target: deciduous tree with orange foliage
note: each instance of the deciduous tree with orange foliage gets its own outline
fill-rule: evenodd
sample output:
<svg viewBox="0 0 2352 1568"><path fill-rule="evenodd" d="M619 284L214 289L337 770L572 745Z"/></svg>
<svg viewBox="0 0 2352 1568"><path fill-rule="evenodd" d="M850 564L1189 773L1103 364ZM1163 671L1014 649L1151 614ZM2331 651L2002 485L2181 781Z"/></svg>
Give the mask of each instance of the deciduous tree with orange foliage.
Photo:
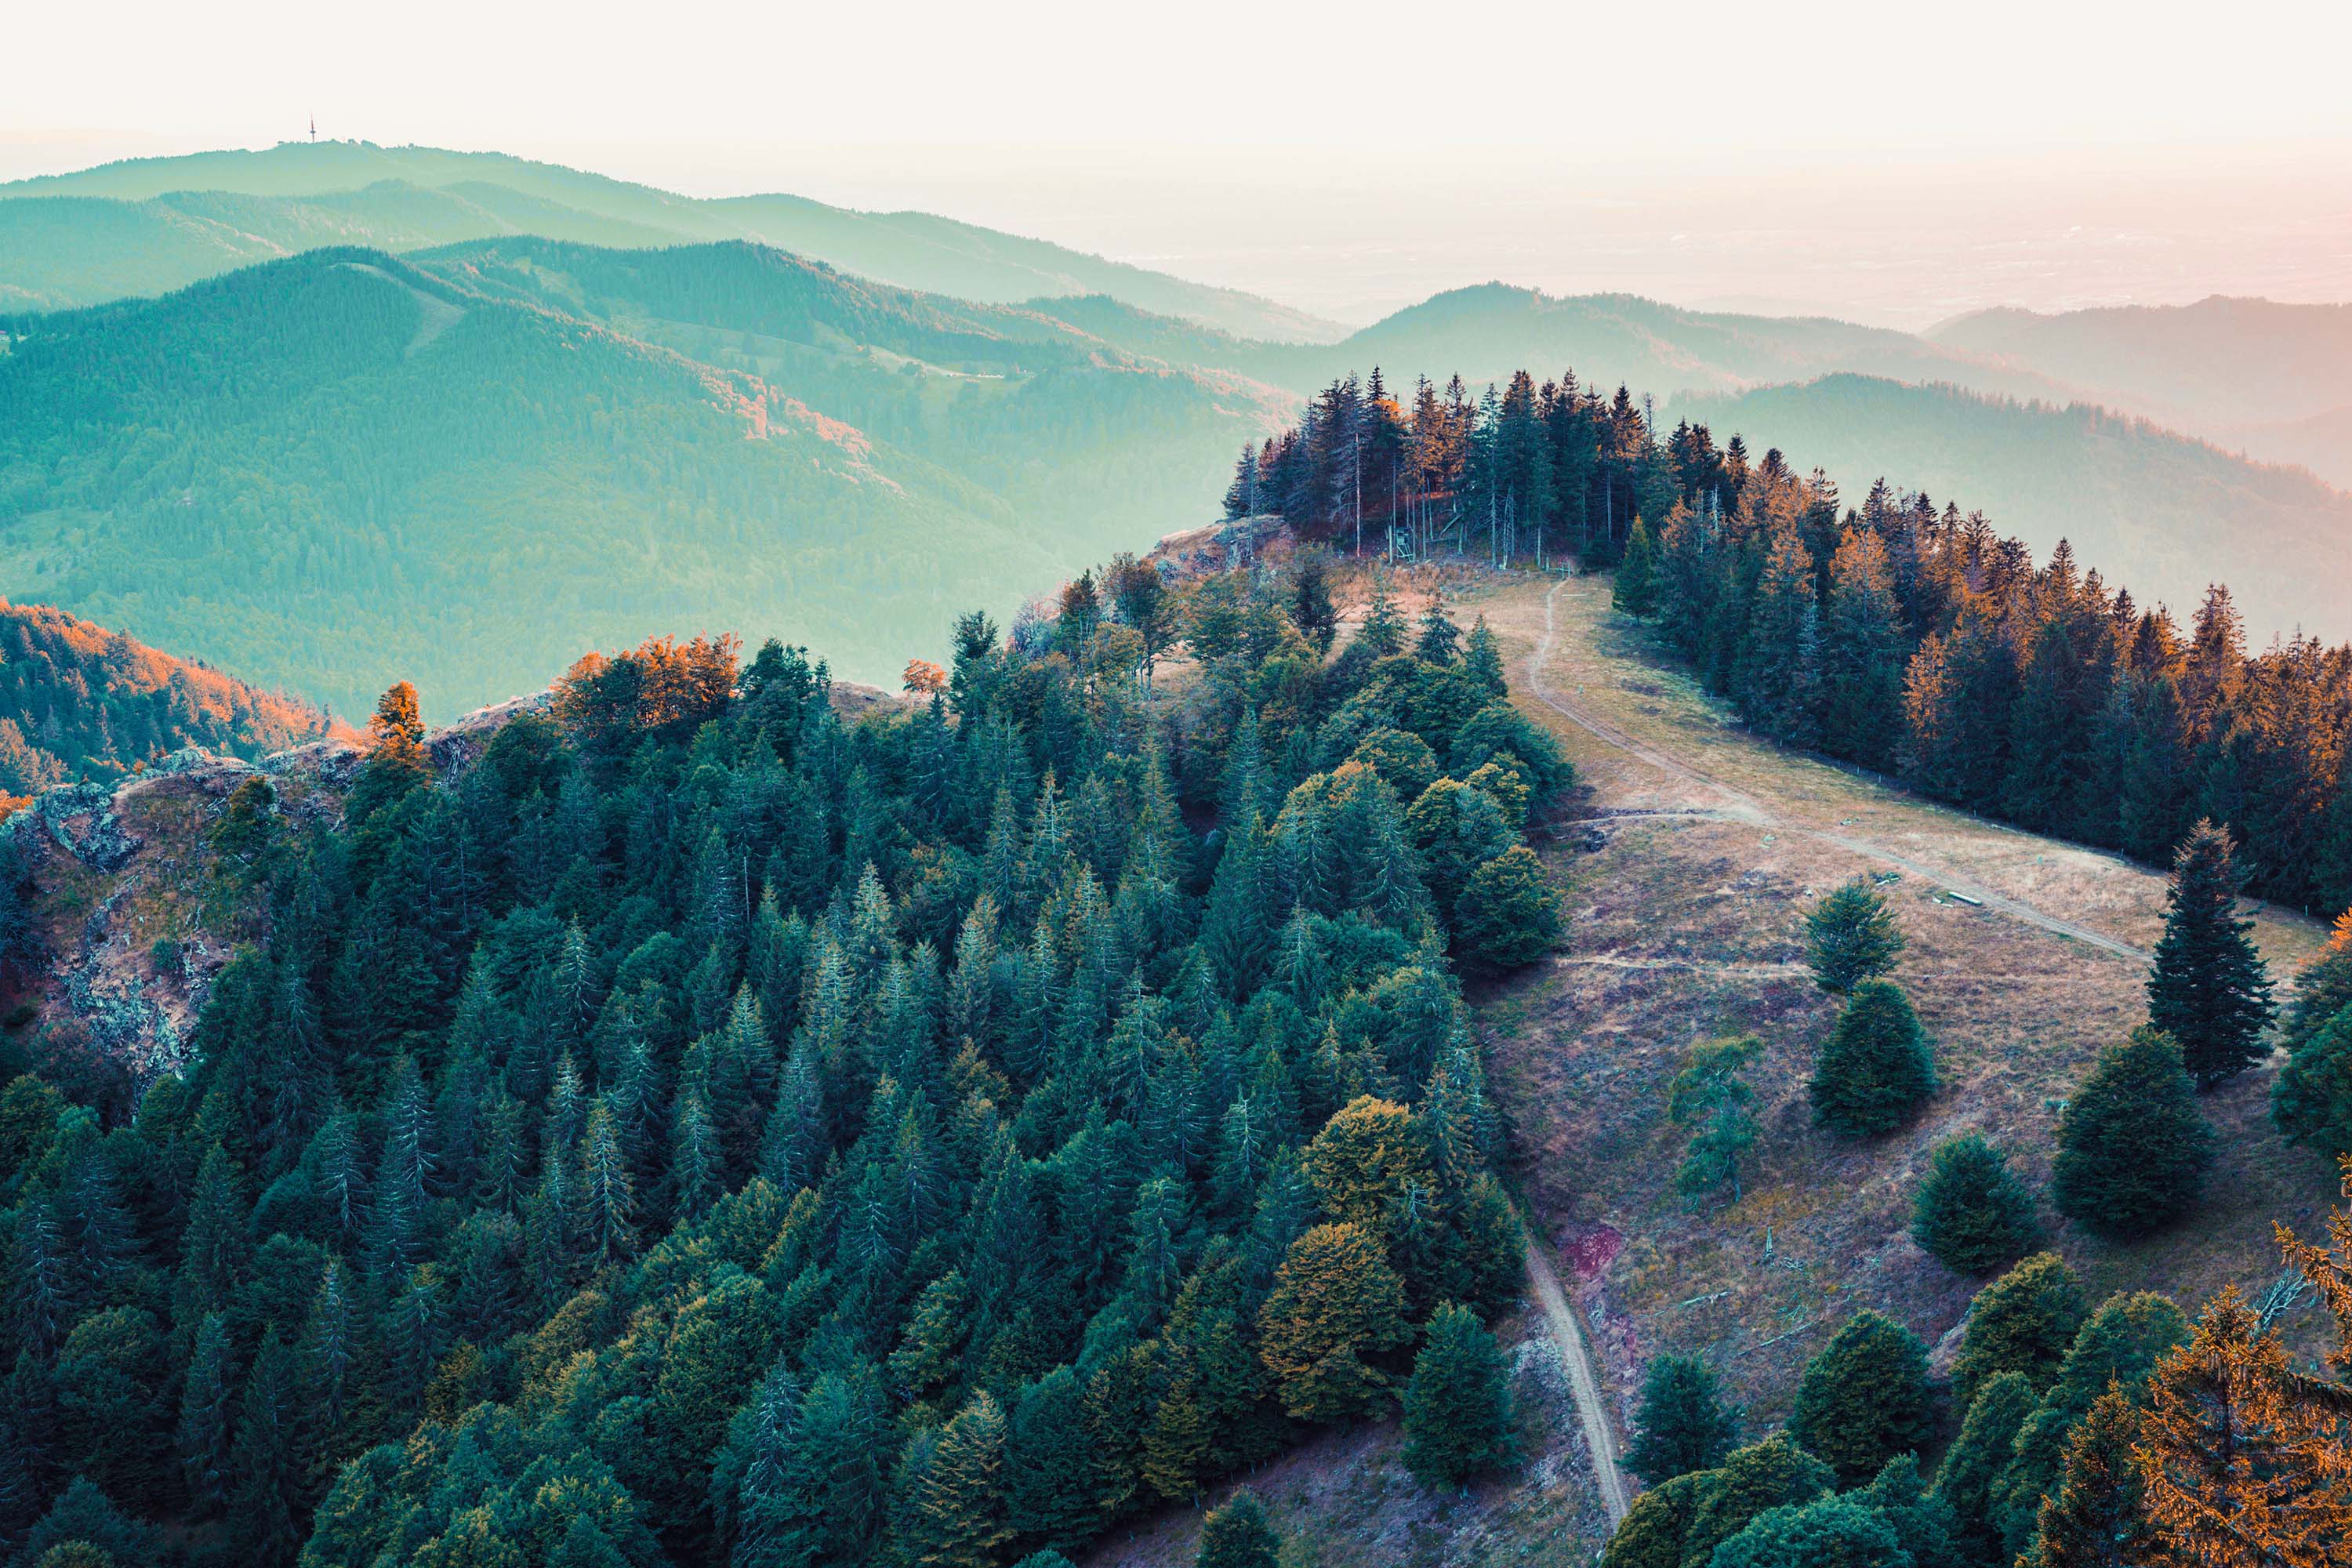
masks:
<svg viewBox="0 0 2352 1568"><path fill-rule="evenodd" d="M946 689L949 678L947 671L938 664L919 658L909 658L902 673L902 687L907 693L929 697Z"/></svg>

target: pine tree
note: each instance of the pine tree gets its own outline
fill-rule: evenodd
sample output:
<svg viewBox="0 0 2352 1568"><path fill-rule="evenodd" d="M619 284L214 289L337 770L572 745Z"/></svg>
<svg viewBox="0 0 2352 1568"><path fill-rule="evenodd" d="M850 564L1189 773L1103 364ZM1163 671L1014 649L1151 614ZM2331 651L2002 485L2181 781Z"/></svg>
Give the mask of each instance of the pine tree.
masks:
<svg viewBox="0 0 2352 1568"><path fill-rule="evenodd" d="M215 1517L226 1506L233 1479L230 1450L234 1411L232 1347L226 1313L207 1314L198 1331L184 1384L174 1444L184 1485L197 1518Z"/></svg>
<svg viewBox="0 0 2352 1568"><path fill-rule="evenodd" d="M1074 1550L1089 1540L1101 1520L1094 1494L1095 1454L1085 1419L1085 1395L1074 1370L1065 1365L1023 1389L1008 1429L1006 1473L1010 1523L1020 1536Z"/></svg>
<svg viewBox="0 0 2352 1568"><path fill-rule="evenodd" d="M1889 764L1901 727L1904 666L1910 650L1903 608L1895 594L1886 546L1874 531L1849 530L1831 561L1829 587L1822 618L1823 741L1831 753L1878 769Z"/></svg>
<svg viewBox="0 0 2352 1568"><path fill-rule="evenodd" d="M1871 979L1854 987L1818 1058L1809 1089L1817 1118L1834 1131L1852 1136L1874 1136L1889 1132L1909 1121L1936 1089L1933 1058L1917 1018L1901 988L1889 982Z"/></svg>
<svg viewBox="0 0 2352 1568"><path fill-rule="evenodd" d="M911 1500L910 1560L928 1568L999 1568L1003 1549L1013 1535L1006 1521L1002 1473L1005 1434L1004 1415L992 1395L982 1390L941 1431Z"/></svg>
<svg viewBox="0 0 2352 1568"><path fill-rule="evenodd" d="M2032 1546L2019 1560L2021 1568L2148 1568L2166 1560L2159 1539L2146 1519L2137 1449L2141 1416L2119 1390L2101 1394L2074 1431L2065 1447L2062 1479L2056 1490L2039 1502Z"/></svg>
<svg viewBox="0 0 2352 1568"><path fill-rule="evenodd" d="M2033 1387L2021 1373L2004 1371L1981 1383L1966 1406L1960 1431L1937 1468L1936 1491L1953 1510L1956 1540L1969 1562L1992 1562L2000 1555L2000 1531L1993 1512L1992 1485L2009 1461L2015 1438L2039 1403Z"/></svg>
<svg viewBox="0 0 2352 1568"><path fill-rule="evenodd" d="M1656 613L1659 606L1661 564L1656 540L1642 517L1635 515L1615 575L1612 595L1613 607L1625 614L1645 618Z"/></svg>
<svg viewBox="0 0 2352 1568"><path fill-rule="evenodd" d="M1512 1463L1517 1456L1512 1402L1503 1359L1495 1337L1468 1308L1448 1302L1432 1314L1403 1397L1404 1461L1413 1473L1430 1484L1463 1487L1475 1475Z"/></svg>
<svg viewBox="0 0 2352 1568"><path fill-rule="evenodd" d="M1696 1129L1675 1179L1677 1190L1691 1197L1730 1185L1736 1200L1739 1194L1738 1163L1758 1138L1757 1127L1749 1109L1755 1099L1754 1089L1741 1076L1761 1053L1761 1040L1753 1035L1698 1043L1686 1054L1683 1067L1669 1085L1667 1110L1670 1121Z"/></svg>
<svg viewBox="0 0 2352 1568"><path fill-rule="evenodd" d="M1475 621L1467 637L1464 658L1464 669L1475 685L1499 700L1507 694L1507 683L1497 640L1482 614Z"/></svg>
<svg viewBox="0 0 2352 1568"><path fill-rule="evenodd" d="M1653 1357L1645 1369L1636 1425L1637 1435L1627 1457L1628 1468L1654 1487L1683 1475L1709 1470L1719 1465L1737 1442L1738 1415L1723 1404L1716 1375L1696 1356L1667 1353Z"/></svg>
<svg viewBox="0 0 2352 1568"><path fill-rule="evenodd" d="M1906 942L1885 897L1865 879L1859 877L1827 894L1806 917L1807 954L1820 988L1838 994L1851 992L1858 983L1890 973Z"/></svg>
<svg viewBox="0 0 2352 1568"><path fill-rule="evenodd" d="M2235 907L2242 879L2232 861L2234 845L2227 830L2200 820L2175 856L2164 932L2158 944L2147 986L2149 1022L2179 1042L2187 1068L2200 1089L2208 1089L2250 1066L2263 1053L2259 1038L2274 1014L2266 968L2251 937L2252 921L2237 918Z"/></svg>
<svg viewBox="0 0 2352 1568"><path fill-rule="evenodd" d="M2196 1109L2194 1092L2177 1043L2153 1026L2143 1026L2126 1041L2108 1046L2061 1116L2051 1191L2059 1212L2103 1237L2131 1239L2165 1228L2194 1205L2214 1156L2215 1133Z"/></svg>
<svg viewBox="0 0 2352 1568"><path fill-rule="evenodd" d="M2273 1087L2270 1110L2275 1126L2289 1142L2304 1144L2337 1160L2352 1153L2352 1003L2347 1003L2330 1021L2296 1045Z"/></svg>
<svg viewBox="0 0 2352 1568"><path fill-rule="evenodd" d="M1958 1273L1985 1275L1999 1269L2032 1249L2042 1237L2032 1195L2011 1172L2002 1152L1979 1135L1969 1134L1945 1141L1932 1153L1930 1170L1915 1200L1911 1234L1917 1246Z"/></svg>
<svg viewBox="0 0 2352 1568"><path fill-rule="evenodd" d="M1809 1451L1830 1465L1844 1485L1856 1485L1876 1475L1889 1459L1919 1449L1932 1427L1932 1398L1927 1381L1925 1348L1915 1335L1875 1311L1866 1310L1853 1315L1804 1370L1790 1419L1790 1434Z"/></svg>
<svg viewBox="0 0 2352 1568"><path fill-rule="evenodd" d="M1964 1407L1988 1378L2011 1371L2022 1374L2037 1391L2051 1385L2090 1312L2078 1278L2057 1254L2043 1252L2027 1258L1977 1293L1966 1322L1961 1345L1951 1370L1956 1398Z"/></svg>
<svg viewBox="0 0 2352 1568"><path fill-rule="evenodd" d="M1208 1512L1203 1521L1194 1568L1276 1568L1281 1542L1256 1495L1245 1488L1237 1489L1223 1505Z"/></svg>

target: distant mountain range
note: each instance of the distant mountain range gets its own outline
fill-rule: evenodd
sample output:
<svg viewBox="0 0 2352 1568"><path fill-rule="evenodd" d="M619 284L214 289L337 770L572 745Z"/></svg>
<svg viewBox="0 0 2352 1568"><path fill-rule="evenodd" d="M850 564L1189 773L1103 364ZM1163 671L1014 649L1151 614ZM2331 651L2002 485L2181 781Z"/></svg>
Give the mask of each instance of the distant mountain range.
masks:
<svg viewBox="0 0 2352 1568"><path fill-rule="evenodd" d="M746 246L615 254L537 241L439 255L420 268L380 252L336 248L247 268L158 300L19 320L0 367L0 583L352 712L404 675L445 714L545 682L577 651L667 631L730 628L828 647L863 679L889 679L911 650L936 647L951 615L976 603L1008 613L1023 593L1115 549L1195 521L1213 506L1231 452L1273 422L1280 399L1234 379L1148 368L1058 322L1000 308L931 301Z"/></svg>
<svg viewBox="0 0 2352 1568"><path fill-rule="evenodd" d="M2237 448L2352 485L2352 309L2217 300L2175 310L1978 314L1917 335L1832 321L1689 310L1624 294L1561 299L1496 283L1451 290L1350 334L1272 302L922 215L856 213L782 195L711 202L502 155L326 143L126 163L0 188L0 301L16 301L0 353L0 583L352 711L404 674L444 713L546 679L578 647L717 625L825 646L859 679L885 680L967 603L1010 614L1025 588L1209 516L1240 445L1282 425L1318 387L1378 364L1401 395L1416 374L1498 381L1518 367L1657 394L1662 423L1686 416L1827 469L1855 496L1875 478L1958 500L2044 549L2064 535L2142 597L2188 607L2214 576L2232 583L2258 639L2291 627L2352 632L2352 500L2323 482L2231 455Z"/></svg>
<svg viewBox="0 0 2352 1568"><path fill-rule="evenodd" d="M0 309L57 309L167 291L247 263L324 246L361 245L398 253L471 239L523 235L617 247L649 247L740 238L777 247L879 281L991 303L1091 292L1255 338L1284 342L1337 338L1345 329L1254 295L1199 284L1051 244L920 213L860 213L783 194L701 200L577 170L499 154L336 142L118 162L82 172L0 184Z"/></svg>

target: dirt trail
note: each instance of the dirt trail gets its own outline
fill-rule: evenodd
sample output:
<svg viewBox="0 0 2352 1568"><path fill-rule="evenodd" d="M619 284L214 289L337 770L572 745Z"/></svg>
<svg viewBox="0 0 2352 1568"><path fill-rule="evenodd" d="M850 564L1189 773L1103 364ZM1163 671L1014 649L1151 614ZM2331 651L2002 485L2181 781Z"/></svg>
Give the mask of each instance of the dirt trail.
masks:
<svg viewBox="0 0 2352 1568"><path fill-rule="evenodd" d="M1624 1517L1630 1505L1629 1489L1620 1466L1614 1431L1601 1396L1598 1380L1585 1342L1581 1324L1547 1257L1545 1244L1531 1238L1526 1250L1526 1266L1532 1294L1561 1353L1593 1464L1596 1481L1612 1529Z"/></svg>
<svg viewBox="0 0 2352 1568"><path fill-rule="evenodd" d="M1558 639L1556 599L1570 580L1564 579L1545 596L1545 634L1528 662L1528 689L1548 707L1606 743L1671 776L1716 793L1727 803L1721 816L1784 833L1802 835L1929 879L1996 912L2136 963L2149 963L2151 954L2095 928L2048 913L2002 895L1946 868L1923 861L1855 835L1811 827L1791 821L1761 800L1646 743L1557 694L1546 686L1542 674Z"/></svg>

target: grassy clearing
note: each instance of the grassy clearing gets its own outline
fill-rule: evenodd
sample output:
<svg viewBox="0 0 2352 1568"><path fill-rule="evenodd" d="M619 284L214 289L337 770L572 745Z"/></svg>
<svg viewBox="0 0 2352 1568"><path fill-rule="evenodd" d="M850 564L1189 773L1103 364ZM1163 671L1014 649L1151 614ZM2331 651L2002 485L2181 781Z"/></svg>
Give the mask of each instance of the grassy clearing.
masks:
<svg viewBox="0 0 2352 1568"><path fill-rule="evenodd" d="M1934 1142L1965 1130L1987 1132L2033 1183L2046 1184L2057 1110L2097 1049L2145 1016L2139 963L1941 895L1939 881L1909 873L1887 888L1911 944L1897 971L1935 1040L1944 1087L1916 1126L1878 1142L1849 1143L1813 1128L1802 1088L1834 1008L1801 970L1802 910L1813 897L1878 863L1817 834L1874 845L2144 949L2161 930L2164 879L2116 858L1980 822L1832 765L1750 738L1608 606L1605 579L1563 586L1545 683L1554 693L1704 777L1679 776L1631 757L1519 690L1520 706L1557 732L1585 781L1580 813L1707 813L1573 824L1547 855L1568 891L1570 931L1560 952L1488 999L1493 1086L1514 1127L1516 1157L1532 1215L1576 1268L1585 1309L1626 1411L1642 1362L1663 1349L1701 1351L1721 1369L1759 1429L1782 1417L1801 1363L1851 1310L1876 1306L1937 1344L1957 1326L1975 1286L1919 1252L1906 1236L1912 1194ZM2057 1244L2095 1291L2160 1288L2193 1308L2226 1282L2261 1289L2280 1273L2270 1221L2312 1226L2335 1190L2324 1162L2279 1142L2265 1115L2272 1068L2246 1075L2203 1102L2222 1135L2222 1157L2200 1210L2179 1230L2134 1247L2096 1243L2044 1213ZM1756 1077L1763 1135L1740 1201L1692 1207L1670 1185L1685 1139L1664 1117L1664 1089L1691 1040L1749 1029L1767 1042ZM1463 609L1484 613L1506 644L1516 685L1543 636L1546 582L1521 579L1482 590ZM2257 934L2276 974L2288 976L2323 933L2297 912L2263 910ZM1770 826L1737 819L1715 780L1763 805ZM2287 1324L2300 1350L2323 1342L2321 1314L2305 1310Z"/></svg>

